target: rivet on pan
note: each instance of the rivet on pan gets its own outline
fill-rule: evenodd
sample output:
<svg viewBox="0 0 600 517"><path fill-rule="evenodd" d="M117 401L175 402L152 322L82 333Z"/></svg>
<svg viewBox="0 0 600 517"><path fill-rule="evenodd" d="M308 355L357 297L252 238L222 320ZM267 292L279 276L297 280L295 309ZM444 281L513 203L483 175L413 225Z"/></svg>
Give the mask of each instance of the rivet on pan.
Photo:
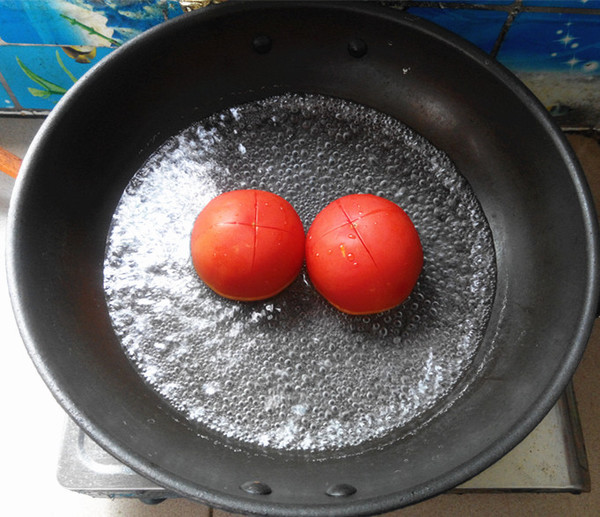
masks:
<svg viewBox="0 0 600 517"><path fill-rule="evenodd" d="M267 495L272 492L271 488L266 484L259 481L249 481L244 483L239 487L247 493L258 495Z"/></svg>
<svg viewBox="0 0 600 517"><path fill-rule="evenodd" d="M252 45L255 51L260 54L264 54L269 52L272 47L272 42L271 38L265 35L258 35L252 40Z"/></svg>
<svg viewBox="0 0 600 517"><path fill-rule="evenodd" d="M353 495L358 490L354 486L347 484L343 483L341 484L337 484L329 487L326 491L326 495L333 497L347 497Z"/></svg>
<svg viewBox="0 0 600 517"><path fill-rule="evenodd" d="M350 40L348 44L348 51L351 56L358 58L362 57L366 54L368 49L367 45L363 40L358 38L353 38L355 39Z"/></svg>

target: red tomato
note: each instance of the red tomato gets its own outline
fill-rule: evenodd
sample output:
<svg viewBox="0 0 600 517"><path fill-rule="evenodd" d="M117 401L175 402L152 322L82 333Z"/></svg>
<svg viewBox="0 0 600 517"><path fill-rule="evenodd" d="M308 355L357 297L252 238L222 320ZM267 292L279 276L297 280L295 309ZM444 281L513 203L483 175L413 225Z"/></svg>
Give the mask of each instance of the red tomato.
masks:
<svg viewBox="0 0 600 517"><path fill-rule="evenodd" d="M337 199L324 208L316 217L307 234L306 245L306 261L308 274L315 288L333 305L341 311L351 314L372 314L393 308L406 299L414 288L423 265L423 252L418 234L412 222L403 210L393 202L374 195L364 194L354 194Z"/></svg>
<svg viewBox="0 0 600 517"><path fill-rule="evenodd" d="M191 236L191 253L194 266L201 279L218 294L231 299L248 301L268 298L282 291L297 277L302 267L304 255L304 232L301 220L291 205L284 199L272 193L258 190L238 190L224 193L211 200L196 219Z"/></svg>

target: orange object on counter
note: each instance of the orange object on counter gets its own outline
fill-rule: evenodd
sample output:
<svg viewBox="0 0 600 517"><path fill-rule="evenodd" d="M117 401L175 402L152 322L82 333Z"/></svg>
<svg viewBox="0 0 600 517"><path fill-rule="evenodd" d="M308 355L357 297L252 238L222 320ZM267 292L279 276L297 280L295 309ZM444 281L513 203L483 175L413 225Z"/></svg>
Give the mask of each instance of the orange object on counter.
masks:
<svg viewBox="0 0 600 517"><path fill-rule="evenodd" d="M22 159L13 154L6 150L0 147L0 171L5 173L14 178L16 178L22 163Z"/></svg>

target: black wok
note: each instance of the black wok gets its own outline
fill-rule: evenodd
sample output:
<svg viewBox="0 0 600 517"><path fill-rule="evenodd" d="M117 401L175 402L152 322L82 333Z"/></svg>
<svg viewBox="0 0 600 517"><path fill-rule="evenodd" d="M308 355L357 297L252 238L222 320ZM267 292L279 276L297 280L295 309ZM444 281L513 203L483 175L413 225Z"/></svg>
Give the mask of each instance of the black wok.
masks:
<svg viewBox="0 0 600 517"><path fill-rule="evenodd" d="M493 463L524 438L551 408L575 370L589 336L598 301L598 250L596 218L582 172L565 140L538 102L511 74L474 47L436 26L393 10L360 3L336 4L228 3L183 16L145 34L111 54L69 92L45 122L23 164L10 209L7 267L15 314L29 353L54 395L74 420L106 450L151 480L186 497L239 512L278 515L353 515L379 513L423 500L459 484ZM102 282L102 265L108 230L115 207L130 177L165 139L209 114L233 105L286 92L308 92L341 97L393 115L447 153L470 183L490 224L496 250L497 272L495 301L479 355L450 410L436 415L418 431L381 448L371 448L347 457L327 457L318 461L296 455L270 455L248 447L230 448L216 438L199 437L138 375L125 356L109 322Z"/></svg>

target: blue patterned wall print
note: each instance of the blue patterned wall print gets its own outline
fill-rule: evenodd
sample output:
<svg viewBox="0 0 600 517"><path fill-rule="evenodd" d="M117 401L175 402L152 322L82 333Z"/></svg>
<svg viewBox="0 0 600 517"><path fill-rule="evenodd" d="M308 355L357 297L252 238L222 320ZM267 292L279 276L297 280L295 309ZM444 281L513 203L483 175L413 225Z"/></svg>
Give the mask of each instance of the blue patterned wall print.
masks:
<svg viewBox="0 0 600 517"><path fill-rule="evenodd" d="M502 10L497 11L493 10L487 11L483 10L461 9L447 9L414 7L410 7L408 12L433 22L461 36L488 53L492 51L496 43L501 29L507 18L508 14Z"/></svg>
<svg viewBox="0 0 600 517"><path fill-rule="evenodd" d="M509 5L514 3L514 0L442 0L434 3L440 8L444 8L446 4L461 4L461 6L469 7L478 8L478 6L504 6ZM406 4L422 4L423 2L416 0L407 0ZM555 0L548 0L551 1L557 1ZM429 2L430 4L434 2Z"/></svg>
<svg viewBox="0 0 600 517"><path fill-rule="evenodd" d="M20 105L33 110L51 110L65 93L74 83L79 78L104 56L112 51L108 48L85 47L30 46L10 45L1 45L0 50L0 61L2 74Z"/></svg>
<svg viewBox="0 0 600 517"><path fill-rule="evenodd" d="M543 7L555 9L568 8L591 9L596 9L600 8L600 0L522 0L518 3L514 0L441 0L436 2L416 0L406 0L400 4L408 5L413 4L417 5L422 4L429 4L428 7L435 6L443 9L449 4L459 4L463 7L478 9L482 7L500 7L504 6L519 7Z"/></svg>
<svg viewBox="0 0 600 517"><path fill-rule="evenodd" d="M439 1L399 0L388 4L435 23L466 39L498 60L521 78L553 113L561 113L561 122L600 128L600 0L443 0ZM0 111L4 113L21 113L51 110L69 87L98 60L125 42L152 27L185 12L178 0L0 0L0 74L3 81L0 85Z"/></svg>
<svg viewBox="0 0 600 517"><path fill-rule="evenodd" d="M508 31L497 56L498 60L510 68L522 71L550 71L600 75L600 16L568 13L535 13L525 12L518 15Z"/></svg>
<svg viewBox="0 0 600 517"><path fill-rule="evenodd" d="M14 108L14 104L8 93L2 84L0 84L0 108L9 109Z"/></svg>
<svg viewBox="0 0 600 517"><path fill-rule="evenodd" d="M97 61L118 46L148 29L169 19L184 13L180 5L176 0L0 0L0 71L13 96L7 95L0 109L51 110L71 85ZM16 98L18 106L12 101Z"/></svg>
<svg viewBox="0 0 600 517"><path fill-rule="evenodd" d="M0 0L0 39L7 43L20 44L113 46L121 44L151 27L183 13L180 4L174 0L123 0L113 1L91 0Z"/></svg>
<svg viewBox="0 0 600 517"><path fill-rule="evenodd" d="M523 7L539 7L564 8L596 9L600 8L600 0L522 0Z"/></svg>

